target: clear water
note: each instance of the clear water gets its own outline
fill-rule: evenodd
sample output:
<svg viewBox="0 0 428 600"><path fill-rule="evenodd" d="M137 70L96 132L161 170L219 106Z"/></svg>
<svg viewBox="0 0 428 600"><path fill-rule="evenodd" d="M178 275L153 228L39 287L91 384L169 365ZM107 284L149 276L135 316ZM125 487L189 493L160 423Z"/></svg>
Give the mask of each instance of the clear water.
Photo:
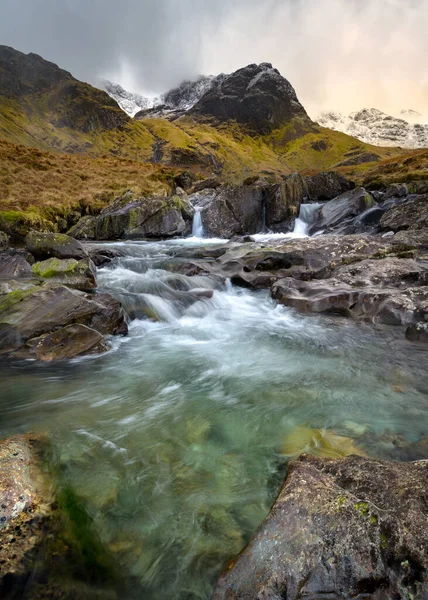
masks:
<svg viewBox="0 0 428 600"><path fill-rule="evenodd" d="M385 457L393 448L390 440L397 435L411 443L428 432L428 394L427 349L404 342L401 330L358 325L344 320L303 316L275 304L266 293L237 289L214 278L189 278L172 273L180 258L173 258L183 243L118 243L125 257L98 272L100 287L122 298L136 311L145 311L159 320L140 318L132 321L128 338L113 339L110 354L53 365L25 362L1 365L0 436L32 430L46 432L52 441L62 484L73 487L93 519L93 529L114 555L133 591L128 597L161 600L208 599L220 571L242 548L268 512L284 473L282 465L289 457L307 449L307 429L324 429L351 440L367 454ZM213 297L187 298L194 288L213 289ZM186 248L202 242L193 240Z"/></svg>

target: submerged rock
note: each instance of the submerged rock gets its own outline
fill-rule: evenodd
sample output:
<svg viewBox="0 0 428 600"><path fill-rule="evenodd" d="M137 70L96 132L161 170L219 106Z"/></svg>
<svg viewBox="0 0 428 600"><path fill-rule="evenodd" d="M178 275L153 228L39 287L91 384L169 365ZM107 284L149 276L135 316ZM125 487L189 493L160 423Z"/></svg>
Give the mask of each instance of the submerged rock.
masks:
<svg viewBox="0 0 428 600"><path fill-rule="evenodd" d="M299 460L289 463L287 478L270 513L249 544L218 581L212 600L236 600L322 598L370 598L374 600L395 600L399 598L425 598L428 593L428 537L426 495L428 483L428 461L409 463L384 462L356 456L332 460L303 455Z"/></svg>
<svg viewBox="0 0 428 600"><path fill-rule="evenodd" d="M65 600L114 599L125 596L115 591L119 580L114 563L90 531L90 520L71 491L58 493L44 463L48 448L45 439L32 435L19 435L0 441L0 597L9 599L25 598L29 600L38 600L42 598L61 598Z"/></svg>
<svg viewBox="0 0 428 600"><path fill-rule="evenodd" d="M0 355L13 354L18 351L21 357L25 354L34 355L34 344L39 343L30 341L46 334L51 334L68 326L76 324L84 325L103 335L123 335L127 333L127 326L126 317L122 307L117 301L108 294L102 294L93 296L55 284L43 284L45 285L24 290L15 291L0 298ZM79 344L73 344L74 350L81 355Z"/></svg>
<svg viewBox="0 0 428 600"><path fill-rule="evenodd" d="M428 322L420 322L409 326L406 331L406 338L411 341L428 343Z"/></svg>
<svg viewBox="0 0 428 600"><path fill-rule="evenodd" d="M43 260L52 257L60 259L75 259L80 260L88 257L88 253L80 242L73 238L65 234L51 233L44 233L32 231L25 237L26 250L39 260Z"/></svg>
<svg viewBox="0 0 428 600"><path fill-rule="evenodd" d="M34 275L53 282L66 285L69 287L80 290L94 290L97 286L95 264L88 258L83 259L78 261L74 259L65 259L61 260L57 258L51 258L44 261L35 263L32 267L32 271Z"/></svg>

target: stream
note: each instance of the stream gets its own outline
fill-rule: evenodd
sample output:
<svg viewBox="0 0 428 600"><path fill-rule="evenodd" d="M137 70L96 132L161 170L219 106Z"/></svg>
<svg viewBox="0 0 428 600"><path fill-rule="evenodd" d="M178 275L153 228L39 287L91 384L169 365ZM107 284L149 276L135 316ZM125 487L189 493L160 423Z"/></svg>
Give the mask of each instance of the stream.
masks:
<svg viewBox="0 0 428 600"><path fill-rule="evenodd" d="M191 240L160 242L120 242L102 245L120 249L122 256L98 271L99 288L118 297L133 316L127 338L112 338L110 353L56 364L42 364L26 361L1 364L0 437L31 431L47 433L53 444L52 460L58 468L61 485L72 487L92 519L92 529L115 558L130 586L127 597L148 600L208 600L216 580L231 558L237 555L266 516L284 478L286 461L308 450L336 456L351 449L376 457L394 458L397 445L415 442L428 433L428 391L427 350L405 342L400 328L376 327L332 317L304 316L274 303L267 291L257 292L236 288L213 276L188 277L174 272L174 267L181 259L175 256L181 248L196 248L211 243L195 236L201 232L197 227Z"/></svg>

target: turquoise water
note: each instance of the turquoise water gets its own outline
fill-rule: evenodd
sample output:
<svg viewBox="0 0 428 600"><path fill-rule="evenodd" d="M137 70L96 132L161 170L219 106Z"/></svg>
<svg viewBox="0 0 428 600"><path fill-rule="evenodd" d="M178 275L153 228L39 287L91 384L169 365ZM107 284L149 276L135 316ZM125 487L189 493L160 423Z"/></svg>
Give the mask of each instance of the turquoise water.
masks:
<svg viewBox="0 0 428 600"><path fill-rule="evenodd" d="M69 485L82 501L93 521L93 530L114 556L129 584L129 596L147 599L208 599L219 573L242 548L268 512L284 474L284 463L291 457L319 445L320 436L335 453L350 447L373 456L397 458L396 447L415 442L428 432L428 349L404 341L402 330L353 323L342 319L303 316L275 304L266 293L234 288L216 278L188 278L170 273L180 243L132 243L114 244L125 256L98 272L100 288L118 296L139 318L131 322L128 338L113 339L110 353L51 366L27 362L1 364L0 436L30 431L47 432L52 442L61 485ZM196 288L213 290L213 296L189 299L183 292Z"/></svg>

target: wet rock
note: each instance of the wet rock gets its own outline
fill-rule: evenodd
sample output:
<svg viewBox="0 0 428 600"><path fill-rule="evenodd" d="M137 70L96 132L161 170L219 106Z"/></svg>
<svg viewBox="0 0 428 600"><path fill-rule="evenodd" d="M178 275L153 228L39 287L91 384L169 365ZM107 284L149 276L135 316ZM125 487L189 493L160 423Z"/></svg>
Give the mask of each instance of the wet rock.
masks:
<svg viewBox="0 0 428 600"><path fill-rule="evenodd" d="M110 347L105 340L103 335L93 329L81 324L73 324L52 333L46 334L29 340L23 349L14 355L25 358L35 358L40 361L47 362L74 358L85 355L96 354L100 354L108 351Z"/></svg>
<svg viewBox="0 0 428 600"><path fill-rule="evenodd" d="M83 259L78 261L74 259L65 259L61 260L57 258L51 258L44 261L35 263L32 267L32 273L36 276L49 281L66 285L69 287L80 290L94 290L97 286L95 264L89 258Z"/></svg>
<svg viewBox="0 0 428 600"><path fill-rule="evenodd" d="M348 180L342 175L336 171L318 173L317 175L305 177L305 181L307 189L307 193L310 200L315 201L328 201L333 199L345 192L351 190L355 187L354 183Z"/></svg>
<svg viewBox="0 0 428 600"><path fill-rule="evenodd" d="M127 322L125 314L120 303L108 294L101 294L93 296L55 284L45 284L39 287L33 287L27 290L15 291L0 298L0 354L10 354L24 347L31 340L46 334L55 332L70 325L79 324L89 327L103 335L125 335L127 331Z"/></svg>
<svg viewBox="0 0 428 600"><path fill-rule="evenodd" d="M181 188L187 192L190 190L195 183L196 178L194 174L188 171L184 171L174 178L175 185Z"/></svg>
<svg viewBox="0 0 428 600"><path fill-rule="evenodd" d="M204 228L209 234L217 237L230 238L234 235L239 235L257 233L263 229L263 194L260 189L246 186L242 187L228 185L221 188L215 197L202 212L201 216Z"/></svg>
<svg viewBox="0 0 428 600"><path fill-rule="evenodd" d="M88 251L91 259L96 267L101 267L111 262L115 259L123 255L124 254L117 249L98 247L88 247Z"/></svg>
<svg viewBox="0 0 428 600"><path fill-rule="evenodd" d="M428 285L428 271L412 259L399 258L391 256L381 259L374 260L370 259L363 260L359 262L341 266L334 270L334 277L345 283L355 287L375 285L380 286L391 286L405 289L409 286L414 285Z"/></svg>
<svg viewBox="0 0 428 600"><path fill-rule="evenodd" d="M418 322L420 323L413 324L408 327L406 331L406 338L411 341L428 343L428 322Z"/></svg>
<svg viewBox="0 0 428 600"><path fill-rule="evenodd" d="M90 520L71 492L56 494L52 479L45 468L45 459L49 450L46 440L33 435L19 435L0 441L0 597L6 599L25 598L29 600L39 600L43 598L60 598L64 600L115 599L125 596L115 590L118 576L113 562L89 530Z"/></svg>
<svg viewBox="0 0 428 600"><path fill-rule="evenodd" d="M32 256L25 252L11 249L0 252L0 279L7 279L27 277L32 277L32 272L31 263L35 262Z"/></svg>
<svg viewBox="0 0 428 600"><path fill-rule="evenodd" d="M84 216L68 231L68 235L78 240L96 240L96 227L97 221L96 217L92 216Z"/></svg>
<svg viewBox="0 0 428 600"><path fill-rule="evenodd" d="M403 290L390 287L378 287L374 286L360 287L354 287L335 278L318 281L300 281L290 278L285 278L274 283L271 290L273 298L283 305L291 307L301 312L328 313L335 313L358 319L368 320L378 323L393 325L401 325L415 322L428 313L428 286L407 288Z"/></svg>
<svg viewBox="0 0 428 600"><path fill-rule="evenodd" d="M357 188L357 189L347 192L330 201L323 205L320 212L318 220L312 228L312 231L335 231L338 233L346 233L346 226L350 224L354 218L369 209L375 206L375 202L372 196L363 188Z"/></svg>
<svg viewBox="0 0 428 600"><path fill-rule="evenodd" d="M295 173L285 178L281 183L265 189L266 225L271 228L274 225L281 225L287 230L291 230L293 221L299 214L301 202L307 194L307 189L305 181L300 174Z"/></svg>
<svg viewBox="0 0 428 600"><path fill-rule="evenodd" d="M43 260L52 257L60 259L73 259L80 260L88 257L87 251L80 242L65 234L49 233L44 233L32 231L25 237L26 250L39 260Z"/></svg>
<svg viewBox="0 0 428 600"><path fill-rule="evenodd" d="M426 228L414 230L414 229L400 231L395 234L391 241L393 243L412 246L419 249L428 249L428 227Z"/></svg>
<svg viewBox="0 0 428 600"><path fill-rule="evenodd" d="M384 214L380 222L380 228L384 231L393 231L395 232L408 229L417 230L428 228L428 194L425 195L411 196L403 202L391 206Z"/></svg>
<svg viewBox="0 0 428 600"><path fill-rule="evenodd" d="M287 478L270 513L244 551L229 566L218 582L212 600L236 600L320 598L370 598L374 600L394 600L398 598L425 598L428 593L428 539L426 497L428 482L428 461L409 463L384 462L356 456L332 460L303 455L299 460L289 463Z"/></svg>
<svg viewBox="0 0 428 600"><path fill-rule="evenodd" d="M273 242L268 246L258 243L249 243L239 246L230 246L225 253L212 263L206 266L213 272L226 277L234 277L236 282L240 279L249 282L255 274L270 273L266 281L267 286L272 277L276 280L286 277L291 277L301 280L321 279L330 277L335 269L342 265L351 264L370 258L380 258L390 254L394 255L397 250L403 251L403 247L397 247L384 240L370 236L353 235L343 236L330 236L326 235L312 238L294 239L278 242Z"/></svg>

